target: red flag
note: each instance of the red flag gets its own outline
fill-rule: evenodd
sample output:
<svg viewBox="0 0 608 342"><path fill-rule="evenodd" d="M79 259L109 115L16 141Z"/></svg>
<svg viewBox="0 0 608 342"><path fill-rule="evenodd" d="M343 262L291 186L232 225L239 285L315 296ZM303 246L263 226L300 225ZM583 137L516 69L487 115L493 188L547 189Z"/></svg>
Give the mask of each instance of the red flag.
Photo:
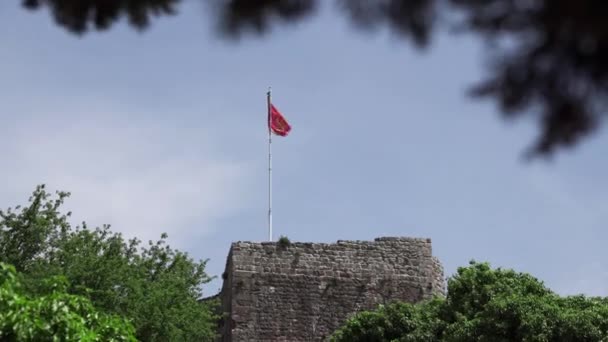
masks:
<svg viewBox="0 0 608 342"><path fill-rule="evenodd" d="M270 104L269 114L268 121L269 129L275 134L281 136L287 136L291 129L291 127L279 111L274 105Z"/></svg>

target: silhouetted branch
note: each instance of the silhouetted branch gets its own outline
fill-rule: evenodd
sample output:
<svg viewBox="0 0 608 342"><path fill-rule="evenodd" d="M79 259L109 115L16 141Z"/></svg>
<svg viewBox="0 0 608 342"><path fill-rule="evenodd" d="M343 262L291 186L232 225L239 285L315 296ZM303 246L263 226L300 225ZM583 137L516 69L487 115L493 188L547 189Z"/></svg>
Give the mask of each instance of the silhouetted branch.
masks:
<svg viewBox="0 0 608 342"><path fill-rule="evenodd" d="M478 35L493 45L488 57L490 66L487 78L473 89L473 95L495 99L506 116L538 115L541 134L530 152L535 155L550 155L558 147L573 146L596 129L606 115L605 103L608 98L608 1L601 0L335 0L336 7L358 28L369 29L385 26L401 36L412 40L417 47L424 47L430 42L431 34L441 18L454 16L439 16L443 13L456 14L463 19L459 25L467 32ZM152 18L174 13L181 0L24 0L22 4L31 9L48 8L58 24L75 33L84 33L93 28L106 29L119 19L126 18L137 29L145 29ZM322 2L314 0L203 0L211 4L209 13L218 21L219 34L228 38L240 37L244 33L267 34L274 25L300 22L315 13Z"/></svg>

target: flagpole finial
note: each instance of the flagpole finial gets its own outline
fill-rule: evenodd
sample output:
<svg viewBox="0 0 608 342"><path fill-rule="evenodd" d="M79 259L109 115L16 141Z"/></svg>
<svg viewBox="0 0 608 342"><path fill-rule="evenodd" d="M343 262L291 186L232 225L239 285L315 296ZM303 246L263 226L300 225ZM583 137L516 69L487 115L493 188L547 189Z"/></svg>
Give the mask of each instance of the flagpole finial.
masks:
<svg viewBox="0 0 608 342"><path fill-rule="evenodd" d="M271 91L272 90L270 86L268 88L267 94L270 95Z"/></svg>

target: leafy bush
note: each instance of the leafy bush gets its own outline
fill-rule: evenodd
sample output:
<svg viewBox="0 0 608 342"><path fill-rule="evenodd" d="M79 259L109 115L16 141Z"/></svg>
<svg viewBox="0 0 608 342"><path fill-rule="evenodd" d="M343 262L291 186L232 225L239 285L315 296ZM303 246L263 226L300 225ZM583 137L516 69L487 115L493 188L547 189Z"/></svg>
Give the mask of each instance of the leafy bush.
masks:
<svg viewBox="0 0 608 342"><path fill-rule="evenodd" d="M288 237L284 236L280 236L280 237L278 240L278 246L283 249L289 247L291 244L291 242Z"/></svg>
<svg viewBox="0 0 608 342"><path fill-rule="evenodd" d="M459 268L456 275L448 281L448 293L446 298L437 298L417 304L395 303L381 307L375 311L358 313L331 337L331 341L337 342L378 341L442 341L455 342L478 341L486 342L529 341L547 342L554 341L608 341L608 300L604 298L587 298L583 296L560 297L545 287L542 282L527 274L514 272L513 270L491 269L488 264L471 262L470 266Z"/></svg>

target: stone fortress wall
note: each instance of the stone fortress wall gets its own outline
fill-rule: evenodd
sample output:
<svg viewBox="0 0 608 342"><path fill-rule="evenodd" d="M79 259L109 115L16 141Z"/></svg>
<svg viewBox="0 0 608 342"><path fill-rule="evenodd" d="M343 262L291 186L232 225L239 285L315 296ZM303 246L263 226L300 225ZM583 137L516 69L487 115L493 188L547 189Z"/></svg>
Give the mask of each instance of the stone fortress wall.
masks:
<svg viewBox="0 0 608 342"><path fill-rule="evenodd" d="M380 304L396 300L415 302L429 298L436 294L444 295L443 269L439 261L433 256L430 239L382 237L371 241L339 241L333 244L316 243L246 242L236 242L232 244L227 260L223 286L220 295L223 311L226 315L220 326L222 342L258 341L322 341L340 326L352 314L362 310L373 309Z"/></svg>

